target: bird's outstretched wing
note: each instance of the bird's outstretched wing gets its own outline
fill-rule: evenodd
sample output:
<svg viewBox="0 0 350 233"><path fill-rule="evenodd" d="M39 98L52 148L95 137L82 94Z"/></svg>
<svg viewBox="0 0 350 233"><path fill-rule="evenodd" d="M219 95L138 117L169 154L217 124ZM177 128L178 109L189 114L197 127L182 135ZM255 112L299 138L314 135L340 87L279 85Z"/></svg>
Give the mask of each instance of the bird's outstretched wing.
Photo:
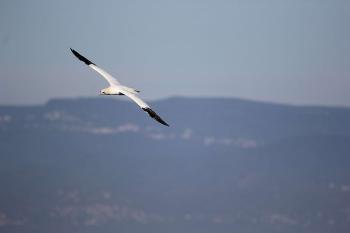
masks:
<svg viewBox="0 0 350 233"><path fill-rule="evenodd" d="M115 78L105 71L97 66L86 58L73 49L71 49L72 52L76 57L87 65L98 73L104 78L106 79L111 86L117 86L121 84Z"/></svg>
<svg viewBox="0 0 350 233"><path fill-rule="evenodd" d="M124 94L126 96L133 100L138 106L142 108L142 110L143 110L148 113L150 117L151 117L160 123L164 125L169 126L165 121L150 108L150 106L141 99L135 94L129 92L125 90L120 90L120 92Z"/></svg>

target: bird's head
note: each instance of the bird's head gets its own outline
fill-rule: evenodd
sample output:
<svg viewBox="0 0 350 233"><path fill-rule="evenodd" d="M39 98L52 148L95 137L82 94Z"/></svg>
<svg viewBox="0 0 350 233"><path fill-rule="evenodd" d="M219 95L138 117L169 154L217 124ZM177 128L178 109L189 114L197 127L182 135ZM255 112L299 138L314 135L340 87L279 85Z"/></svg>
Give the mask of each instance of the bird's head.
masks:
<svg viewBox="0 0 350 233"><path fill-rule="evenodd" d="M100 95L107 95L107 94L105 89L101 89L103 90L100 90Z"/></svg>

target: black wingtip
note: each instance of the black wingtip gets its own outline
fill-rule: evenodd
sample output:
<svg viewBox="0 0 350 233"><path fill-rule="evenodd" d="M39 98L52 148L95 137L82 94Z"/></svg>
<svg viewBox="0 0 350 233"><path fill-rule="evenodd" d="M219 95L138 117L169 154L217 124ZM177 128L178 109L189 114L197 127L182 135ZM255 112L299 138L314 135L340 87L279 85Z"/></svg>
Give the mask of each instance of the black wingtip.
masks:
<svg viewBox="0 0 350 233"><path fill-rule="evenodd" d="M93 63L83 56L76 51L74 49L70 48L71 51L76 57L87 65L93 64L95 63Z"/></svg>
<svg viewBox="0 0 350 233"><path fill-rule="evenodd" d="M170 127L169 124L168 124L158 115L150 108L141 108L145 111L154 119L160 123L166 126Z"/></svg>

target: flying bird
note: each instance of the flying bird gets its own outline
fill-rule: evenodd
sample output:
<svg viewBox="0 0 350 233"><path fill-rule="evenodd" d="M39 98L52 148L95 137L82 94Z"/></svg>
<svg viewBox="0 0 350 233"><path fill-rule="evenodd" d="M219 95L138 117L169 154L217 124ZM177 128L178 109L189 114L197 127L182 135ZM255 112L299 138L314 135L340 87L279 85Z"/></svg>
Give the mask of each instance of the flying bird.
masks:
<svg viewBox="0 0 350 233"><path fill-rule="evenodd" d="M105 88L100 91L100 95L124 95L128 97L132 100L143 110L149 114L149 116L153 118L160 123L164 125L169 126L162 118L153 111L147 103L146 103L140 98L138 96L139 91L133 88L128 87L123 85L116 79L108 73L96 65L80 54L76 51L71 48L72 53L80 60L83 62L102 76L102 77L106 79L109 84L109 87Z"/></svg>

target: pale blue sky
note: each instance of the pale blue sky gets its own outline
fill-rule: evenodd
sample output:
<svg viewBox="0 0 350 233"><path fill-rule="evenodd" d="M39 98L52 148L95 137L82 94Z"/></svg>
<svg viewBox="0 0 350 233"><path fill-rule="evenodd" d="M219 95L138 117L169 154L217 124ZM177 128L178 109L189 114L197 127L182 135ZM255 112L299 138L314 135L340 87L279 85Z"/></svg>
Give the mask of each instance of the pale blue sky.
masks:
<svg viewBox="0 0 350 233"><path fill-rule="evenodd" d="M261 0L211 1L207 0L141 1L130 0L120 1L31 1L1 0L0 8L0 104L23 104L42 103L51 98L60 97L96 96L99 90L107 85L99 76L73 57L68 48L72 47L100 66L119 78L125 84L142 90L142 96L151 99L165 98L171 96L227 96L297 104L350 105L350 0Z"/></svg>

